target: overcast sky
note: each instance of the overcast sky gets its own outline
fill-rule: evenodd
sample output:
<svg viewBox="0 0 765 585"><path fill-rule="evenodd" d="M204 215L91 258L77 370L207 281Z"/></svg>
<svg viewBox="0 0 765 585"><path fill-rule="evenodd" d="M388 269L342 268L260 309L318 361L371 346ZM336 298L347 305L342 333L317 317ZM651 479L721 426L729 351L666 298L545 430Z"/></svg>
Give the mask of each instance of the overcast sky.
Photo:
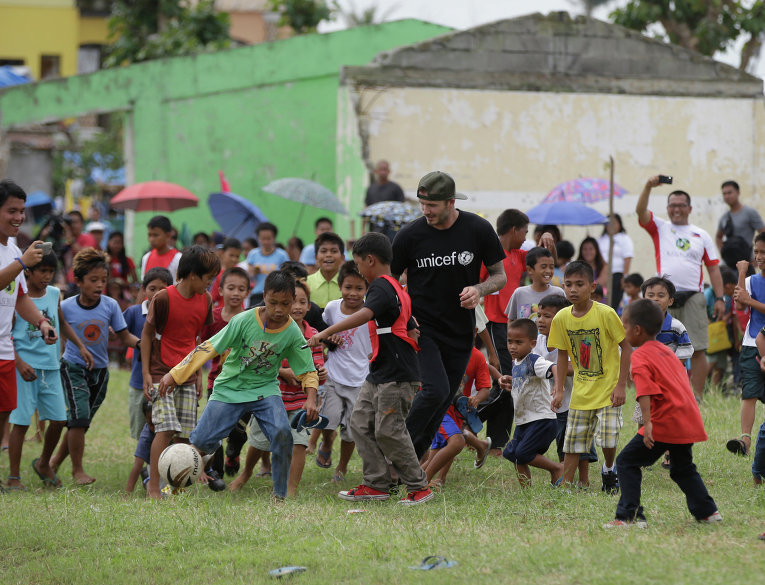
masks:
<svg viewBox="0 0 765 585"><path fill-rule="evenodd" d="M494 21L537 12L545 14L555 11L567 11L573 14L584 14L580 3L573 0L338 0L339 5L358 14L363 8L375 5L379 7L378 13L384 16L386 20L395 20L407 18L415 18L459 29L466 29ZM626 4L628 0L613 0L604 7L598 8L593 15L602 20L608 20L608 14L615 8ZM729 51L715 56L718 60L737 66L738 62L738 51ZM324 32L342 29L345 25L340 21L321 25L319 31ZM765 65L761 59L755 72L760 78L765 77Z"/></svg>

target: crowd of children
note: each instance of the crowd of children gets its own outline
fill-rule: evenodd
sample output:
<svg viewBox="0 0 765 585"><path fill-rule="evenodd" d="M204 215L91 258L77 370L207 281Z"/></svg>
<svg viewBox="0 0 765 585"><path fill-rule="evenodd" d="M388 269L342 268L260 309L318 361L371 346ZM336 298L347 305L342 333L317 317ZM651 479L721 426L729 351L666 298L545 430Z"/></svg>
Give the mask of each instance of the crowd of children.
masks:
<svg viewBox="0 0 765 585"><path fill-rule="evenodd" d="M25 489L20 469L23 441L35 412L47 423L41 454L31 463L34 472L46 486L59 487L58 467L70 456L74 484L87 485L97 481L84 467L86 433L108 391L110 334L132 351L127 424L137 447L125 490L131 493L140 477L150 498L166 497L158 465L160 453L173 442L191 443L204 457L202 481L214 490L225 489L224 475L237 475L227 488L241 490L261 462L261 475L270 475L275 499L296 495L308 454L316 452L312 464L330 470L336 437L340 437L339 459L328 477L343 488L354 448L362 459L362 480L356 487L341 490L337 496L347 501L388 500L399 484L405 487L404 506L425 503L444 485L451 465L467 445L475 451L474 469L482 467L492 449L501 449L523 487L531 485L533 468L545 471L552 486L589 487L589 463L598 460L595 445L602 449L601 490L620 495L615 520L605 526L645 526L640 490L641 470L665 454L671 477L686 495L690 512L701 522L722 520L692 461L692 443L707 440L698 407L686 378L687 361L693 351L683 324L667 313L676 292L670 279L627 274L623 278L624 299L615 310L601 301L603 263L594 238L584 241L579 260L547 231L529 251L520 251L529 221L520 211L508 209L502 222L508 264L513 266L514 284L486 304L490 323L502 326L503 339L484 333L492 363L475 347L465 373L463 390L446 413L426 455L419 460L404 421L420 384L417 323L407 291L389 272L394 253L387 235L368 232L352 245L352 261L346 261L344 240L330 230L317 231L312 267L291 259L276 243L277 227L265 222L257 228L257 245L240 258L251 245L227 238L213 249L203 240L180 253L170 242L172 226L165 216L152 217L147 226L150 249L140 261L138 303L125 307L106 294L113 273L135 270L115 240L111 256L93 247L81 247L70 262L77 293L60 302L59 289L50 285L59 264L55 254L15 257L24 270L17 281L43 318L36 322L26 300L19 305L12 332L19 398L11 416L9 491ZM760 273L747 277L748 263L740 263L737 274L724 275L731 337L736 337L736 310L750 309L749 325L743 329L740 362L742 388L742 435L727 444L731 452L749 453L756 400L763 400L765 367L757 362L765 346L765 237L757 236L753 259ZM484 408L505 392L510 424L501 443L480 436ZM629 371L638 395L634 415L641 429L617 457ZM751 470L758 484L765 478L765 424ZM711 356L713 377L721 382L730 351ZM198 414L204 364L209 364L206 407ZM244 442L248 444L243 468L238 461ZM530 284L520 287L523 268ZM546 456L554 442L557 456Z"/></svg>

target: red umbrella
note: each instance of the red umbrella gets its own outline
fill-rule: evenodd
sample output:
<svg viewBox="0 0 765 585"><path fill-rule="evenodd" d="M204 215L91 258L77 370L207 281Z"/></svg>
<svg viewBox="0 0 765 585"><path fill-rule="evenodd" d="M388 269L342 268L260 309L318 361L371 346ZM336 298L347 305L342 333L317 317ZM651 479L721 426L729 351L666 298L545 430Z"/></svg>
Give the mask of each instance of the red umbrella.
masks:
<svg viewBox="0 0 765 585"><path fill-rule="evenodd" d="M162 181L150 181L132 185L119 192L110 202L111 207L124 210L128 209L138 211L160 211L169 212L189 207L194 207L198 205L198 198L188 190L176 184Z"/></svg>

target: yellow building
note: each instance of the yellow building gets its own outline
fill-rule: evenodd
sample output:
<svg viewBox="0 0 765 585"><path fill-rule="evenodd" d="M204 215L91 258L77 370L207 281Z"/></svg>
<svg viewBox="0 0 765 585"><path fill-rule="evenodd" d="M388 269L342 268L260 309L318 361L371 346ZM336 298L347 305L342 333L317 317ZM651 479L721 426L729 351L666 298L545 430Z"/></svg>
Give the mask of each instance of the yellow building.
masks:
<svg viewBox="0 0 765 585"><path fill-rule="evenodd" d="M86 1L64 0L0 0L0 20L3 32L0 36L0 65L25 66L35 79L45 79L91 72L100 68L101 50L106 43L108 33L107 22L110 2L96 0Z"/></svg>

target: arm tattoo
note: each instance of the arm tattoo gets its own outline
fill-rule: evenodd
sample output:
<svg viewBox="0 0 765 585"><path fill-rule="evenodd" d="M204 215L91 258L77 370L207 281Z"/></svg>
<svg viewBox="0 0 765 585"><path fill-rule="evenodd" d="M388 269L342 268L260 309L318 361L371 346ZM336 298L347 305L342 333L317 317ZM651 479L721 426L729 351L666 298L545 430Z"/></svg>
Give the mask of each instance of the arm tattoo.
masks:
<svg viewBox="0 0 765 585"><path fill-rule="evenodd" d="M502 260L492 265L487 267L489 275L486 280L474 286L482 297L498 291L504 287L507 281L507 278Z"/></svg>

